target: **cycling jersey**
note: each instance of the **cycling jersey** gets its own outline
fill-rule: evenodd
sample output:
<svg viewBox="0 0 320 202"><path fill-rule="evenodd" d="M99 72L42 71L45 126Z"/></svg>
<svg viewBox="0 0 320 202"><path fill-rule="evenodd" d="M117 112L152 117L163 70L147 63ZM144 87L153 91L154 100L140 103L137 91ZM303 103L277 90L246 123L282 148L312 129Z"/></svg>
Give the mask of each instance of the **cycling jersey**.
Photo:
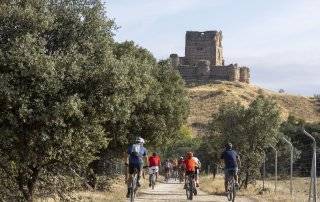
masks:
<svg viewBox="0 0 320 202"><path fill-rule="evenodd" d="M127 152L129 155L129 164L133 164L138 165L143 164L143 159L141 158L147 155L147 150L142 145L139 147L139 151L136 153L138 154L134 153L133 154L134 146L135 145L130 145Z"/></svg>
<svg viewBox="0 0 320 202"><path fill-rule="evenodd" d="M191 158L190 159L186 159L184 162L186 169L187 172L194 172L196 169L197 164L195 160Z"/></svg>
<svg viewBox="0 0 320 202"><path fill-rule="evenodd" d="M158 156L150 156L148 160L149 161L149 165L150 167L155 166L159 166L160 164L160 157Z"/></svg>
<svg viewBox="0 0 320 202"><path fill-rule="evenodd" d="M225 168L228 169L233 169L238 167L237 162L238 155L237 154L235 151L230 149L231 150L225 150L221 155L221 159L223 159L225 163Z"/></svg>

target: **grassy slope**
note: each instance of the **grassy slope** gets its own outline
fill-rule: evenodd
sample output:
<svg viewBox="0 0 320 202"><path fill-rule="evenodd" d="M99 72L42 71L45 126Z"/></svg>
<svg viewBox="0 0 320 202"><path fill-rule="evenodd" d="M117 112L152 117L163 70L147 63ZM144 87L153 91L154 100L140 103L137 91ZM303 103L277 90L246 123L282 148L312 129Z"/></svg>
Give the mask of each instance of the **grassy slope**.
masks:
<svg viewBox="0 0 320 202"><path fill-rule="evenodd" d="M255 201L265 201L286 202L296 201L299 202L307 201L308 199L309 179L303 178L295 178L293 182L293 198L291 198L289 188L289 180L279 180L277 186L277 193L274 192L274 180L266 180L265 185L265 189L263 192L262 185L262 180L257 180L255 185L250 184L247 189L242 189L237 192L237 196L243 196L248 197L251 199L255 199ZM200 181L200 189L210 194L220 195L224 195L224 180L222 175L218 175L213 181L212 176L201 176Z"/></svg>
<svg viewBox="0 0 320 202"><path fill-rule="evenodd" d="M238 101L245 105L247 105L255 99L260 94L273 98L277 103L281 110L282 116L285 119L290 114L303 119L309 122L320 122L320 111L315 100L310 97L291 95L283 93L279 93L264 89L262 89L256 86L248 84L219 81L214 84L210 84L188 88L190 100L190 115L187 122L195 129L201 129L210 119L211 114L217 111L220 105L232 101Z"/></svg>

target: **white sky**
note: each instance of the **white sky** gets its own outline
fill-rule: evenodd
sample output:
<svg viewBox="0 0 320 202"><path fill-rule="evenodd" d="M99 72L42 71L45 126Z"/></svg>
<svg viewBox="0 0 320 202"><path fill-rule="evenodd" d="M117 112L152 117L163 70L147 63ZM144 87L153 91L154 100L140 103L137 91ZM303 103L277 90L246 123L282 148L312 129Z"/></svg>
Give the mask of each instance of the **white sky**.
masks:
<svg viewBox="0 0 320 202"><path fill-rule="evenodd" d="M132 40L141 46L148 49L159 59L165 59L172 53L177 53L182 57L184 53L185 31L190 30L198 31L215 30L222 30L223 34L224 57L227 63L235 63L251 67L251 79L253 83L262 87L276 90L283 89L290 93L306 95L320 94L320 0L190 0L106 0L106 6L108 17L115 18L116 24L121 27L116 33L116 41Z"/></svg>

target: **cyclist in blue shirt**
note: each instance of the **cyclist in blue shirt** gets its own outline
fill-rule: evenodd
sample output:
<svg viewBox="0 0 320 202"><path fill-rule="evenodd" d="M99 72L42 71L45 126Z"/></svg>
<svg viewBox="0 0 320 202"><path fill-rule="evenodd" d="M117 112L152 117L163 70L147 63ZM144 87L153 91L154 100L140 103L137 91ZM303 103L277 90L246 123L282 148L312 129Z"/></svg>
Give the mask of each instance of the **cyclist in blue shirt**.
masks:
<svg viewBox="0 0 320 202"><path fill-rule="evenodd" d="M224 172L225 170L225 191L227 192L228 181L228 177L233 174L236 182L236 186L239 186L238 179L238 169L241 164L240 158L236 151L232 149L232 145L231 143L227 143L225 146L225 150L222 152L221 156L221 160L224 160L225 167Z"/></svg>
<svg viewBox="0 0 320 202"><path fill-rule="evenodd" d="M145 142L143 138L139 137L135 140L135 143L129 146L127 152L126 165L128 165L129 177L128 179L128 173L126 173L126 181L128 185L128 189L127 196L128 198L130 195L130 188L129 188L131 180L132 180L132 174L134 174L134 170L137 169L138 173L137 182L137 186L140 187L140 181L139 181L142 174L143 164L143 158L145 158L146 163L147 161L147 151L145 147L143 147L144 142Z"/></svg>

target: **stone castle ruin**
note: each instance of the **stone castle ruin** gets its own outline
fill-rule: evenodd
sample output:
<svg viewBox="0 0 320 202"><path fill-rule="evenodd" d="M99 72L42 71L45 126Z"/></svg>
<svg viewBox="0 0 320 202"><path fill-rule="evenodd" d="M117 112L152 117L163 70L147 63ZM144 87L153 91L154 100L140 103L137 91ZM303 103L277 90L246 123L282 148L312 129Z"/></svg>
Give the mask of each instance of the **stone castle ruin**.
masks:
<svg viewBox="0 0 320 202"><path fill-rule="evenodd" d="M186 82L188 84L194 83L197 84L202 84L209 83L216 80L222 80L242 82L249 83L250 77L250 72L248 67L240 67L236 64L225 65L223 57L222 36L222 31L207 31L203 32L193 31L186 31L185 53L185 57L180 57L176 54L171 54L170 56L171 62L173 67L179 71L182 77Z"/></svg>

